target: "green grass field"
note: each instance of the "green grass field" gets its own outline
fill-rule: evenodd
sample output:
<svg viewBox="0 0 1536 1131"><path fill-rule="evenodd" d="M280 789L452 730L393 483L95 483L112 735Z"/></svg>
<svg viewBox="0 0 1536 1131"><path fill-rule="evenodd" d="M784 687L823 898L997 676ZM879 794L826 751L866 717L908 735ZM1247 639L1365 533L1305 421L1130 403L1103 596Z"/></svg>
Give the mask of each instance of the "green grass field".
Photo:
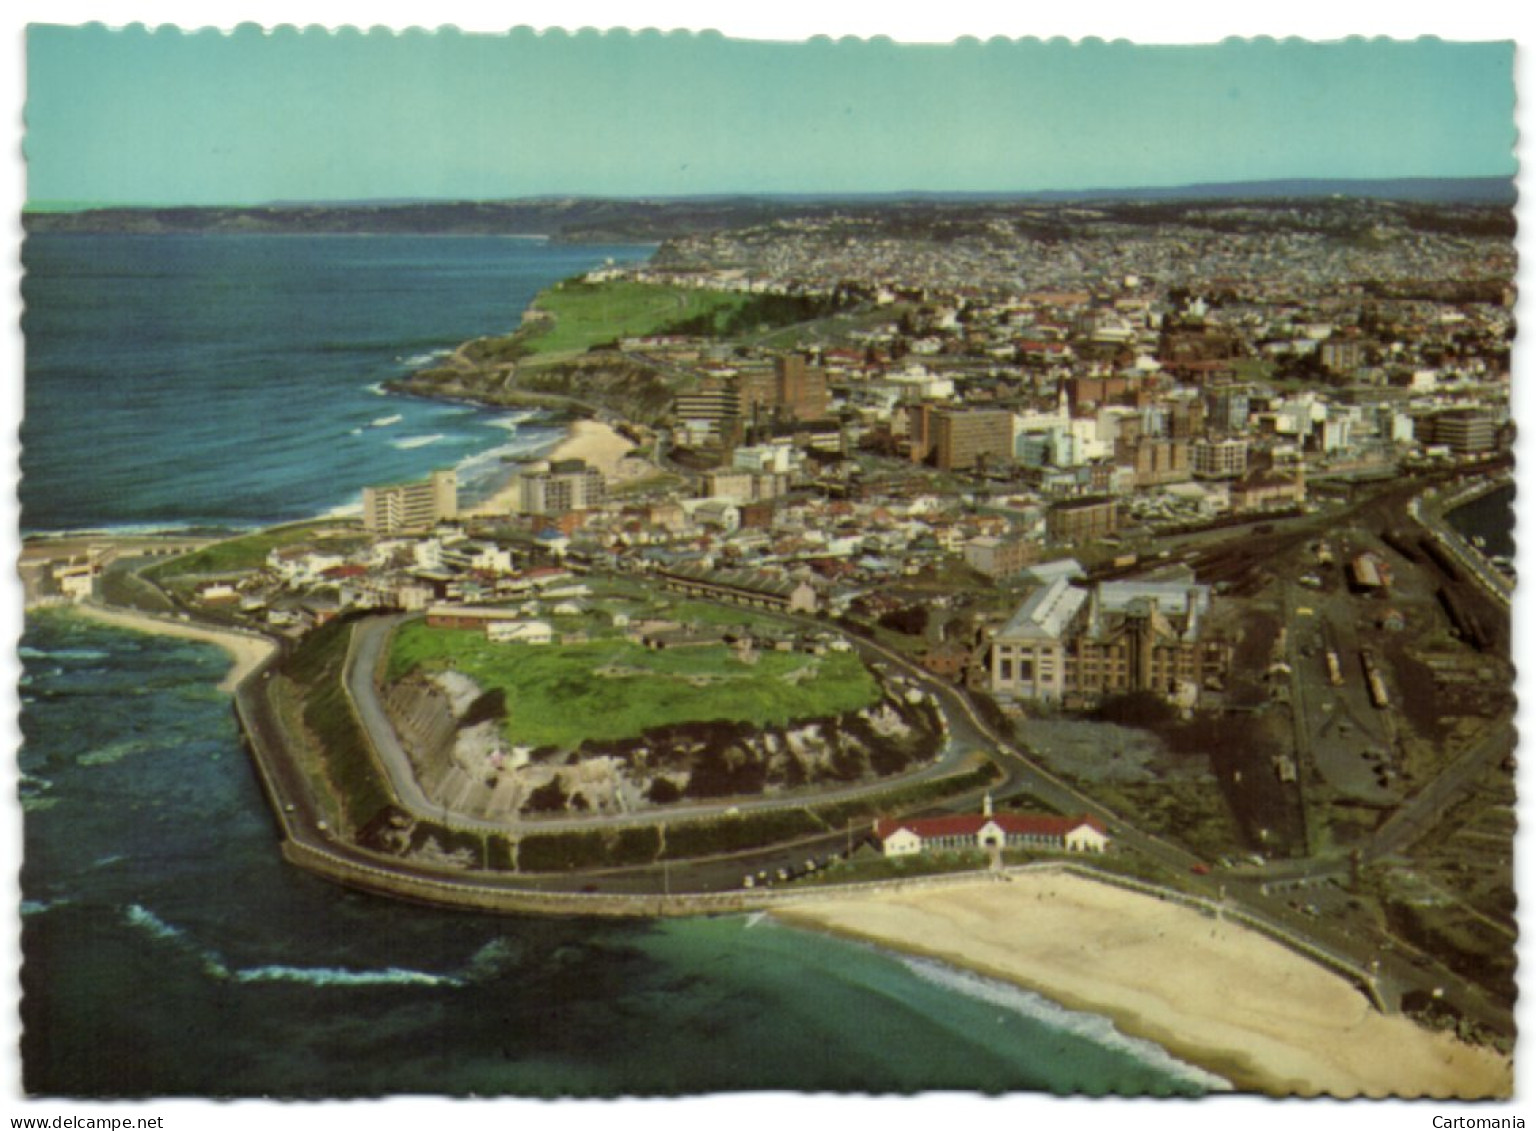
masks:
<svg viewBox="0 0 1536 1131"><path fill-rule="evenodd" d="M435 629L416 621L401 628L392 642L387 677L394 681L417 669L428 672L452 666L485 688L505 691L508 715L503 731L512 744L572 748L584 740L611 741L636 737L652 727L704 721L732 721L779 727L799 719L836 715L868 706L880 697L879 686L854 653L833 653L819 657L795 653L761 653L756 664L742 664L727 646L713 646L653 652L618 638L568 646L494 645L476 631Z"/></svg>
<svg viewBox="0 0 1536 1131"><path fill-rule="evenodd" d="M336 528L337 524L333 519L277 527L211 544L197 551L154 565L143 571L143 575L152 580L183 576L227 574L258 569L264 566L270 550L313 541L319 550L329 544L353 543L360 535L343 534L334 539L318 537L322 532Z"/></svg>
<svg viewBox="0 0 1536 1131"><path fill-rule="evenodd" d="M705 315L728 315L748 303L750 296L727 292L620 281L592 284L568 280L539 294L532 307L551 316L554 321L545 328L528 330L525 343L532 356L576 353L623 337L647 335L671 324Z"/></svg>

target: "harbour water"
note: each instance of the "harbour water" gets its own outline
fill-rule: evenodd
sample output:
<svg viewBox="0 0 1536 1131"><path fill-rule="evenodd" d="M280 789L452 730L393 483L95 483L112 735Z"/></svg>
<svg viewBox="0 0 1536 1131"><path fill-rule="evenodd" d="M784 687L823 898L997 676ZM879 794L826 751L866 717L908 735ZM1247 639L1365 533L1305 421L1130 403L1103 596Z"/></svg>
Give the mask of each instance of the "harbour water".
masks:
<svg viewBox="0 0 1536 1131"><path fill-rule="evenodd" d="M1513 559L1516 551L1514 502L1516 488L1513 483L1493 489L1449 513L1446 518L1458 532L1487 556L1499 556Z"/></svg>
<svg viewBox="0 0 1536 1131"><path fill-rule="evenodd" d="M228 661L210 645L135 634L51 610L29 616L22 643L22 1070L29 1093L58 1096L646 1095L756 1090L1200 1093L1220 1082L1092 1016L1069 1013L1032 994L957 971L751 917L656 923L481 916L392 902L335 888L281 862L274 828L218 684ZM28 243L24 525L31 530L171 524L241 525L311 515L348 502L363 484L491 459L536 421L377 394L377 381L466 336L508 328L537 287L635 249L565 248L497 240L73 237Z"/></svg>

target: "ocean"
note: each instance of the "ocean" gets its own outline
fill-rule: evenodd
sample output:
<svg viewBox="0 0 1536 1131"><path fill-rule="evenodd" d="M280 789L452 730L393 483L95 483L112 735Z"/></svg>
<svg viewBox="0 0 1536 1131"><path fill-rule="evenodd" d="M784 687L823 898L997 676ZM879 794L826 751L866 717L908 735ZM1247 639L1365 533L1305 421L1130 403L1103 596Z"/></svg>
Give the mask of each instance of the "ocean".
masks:
<svg viewBox="0 0 1536 1131"><path fill-rule="evenodd" d="M538 289L609 260L631 261L649 254L644 247L565 247L532 240L399 237L45 235L28 238L23 247L27 391L23 425L22 527L25 533L98 528L250 527L360 507L363 486L419 478L435 468L457 467L469 499L492 491L507 471L501 459L545 448L564 433L539 413L501 411L385 394L380 383L428 364L470 337L511 332Z"/></svg>
<svg viewBox="0 0 1536 1131"><path fill-rule="evenodd" d="M51 609L28 616L22 640L22 1075L29 1094L71 1097L619 1096L759 1091L1199 1094L1221 1083L1091 1015L1068 1012L1031 993L940 965L746 916L667 922L495 917L417 906L347 891L288 866L219 682L228 660L211 645L126 632ZM527 241L423 238L52 237L27 241L23 527L30 531L161 526L243 526L322 513L353 502L362 486L455 464L469 477L556 434L536 418L381 395L378 382L468 336L510 328L537 288L604 261L646 255L645 248L561 248Z"/></svg>

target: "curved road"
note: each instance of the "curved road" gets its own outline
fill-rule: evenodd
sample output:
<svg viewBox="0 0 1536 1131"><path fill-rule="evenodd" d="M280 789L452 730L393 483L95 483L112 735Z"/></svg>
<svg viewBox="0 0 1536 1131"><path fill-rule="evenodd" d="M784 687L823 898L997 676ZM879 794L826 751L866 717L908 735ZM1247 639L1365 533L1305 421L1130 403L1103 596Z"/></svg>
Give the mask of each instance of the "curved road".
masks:
<svg viewBox="0 0 1536 1131"><path fill-rule="evenodd" d="M375 679L390 633L408 618L408 614L369 618L356 624L345 670L346 689L398 798L405 806L423 814L444 814L465 827L519 833L576 831L598 828L606 829L723 816L729 813L792 808L857 799L955 773L973 749L981 745L979 737L956 732L952 718L949 738L942 758L916 771L874 782L817 791L814 795L733 798L679 805L618 816L609 814L527 818L484 818L449 809L428 797L417 779L410 760L379 699Z"/></svg>
<svg viewBox="0 0 1536 1131"><path fill-rule="evenodd" d="M1026 791L1060 811L1088 813L1104 821L1121 847L1135 851L1185 876L1184 885L1210 898L1225 901L1317 945L1341 961L1366 969L1378 962L1384 990L1391 999L1404 990L1440 991L1449 1004L1498 1031L1510 1030L1509 1011L1474 985L1381 939L1352 936L1347 930L1301 915L1268 890L1268 883L1282 877L1259 874L1191 874L1205 862L1194 854L1137 828L1033 761L1024 750L990 728L963 694L876 641L848 636L865 660L896 670L934 695L950 725L950 744L944 760L902 780L943 773L973 747L986 753L1005 770L1005 781L991 790L999 798ZM739 886L742 873L842 848L845 833L837 832L795 844L723 859L514 881L505 887L552 891L590 889L598 879L604 891L723 890ZM424 795L377 700L373 677L390 629L402 618L373 618L359 626L347 671L348 690L402 800L426 815L443 811ZM1507 722L1463 756L1445 782L1435 782L1381 831L1374 848L1391 851L1411 832L1421 832L1458 777L1481 768L1510 748ZM456 815L465 825L510 831L520 828L552 831L677 818L679 812L669 811L626 818L554 818L528 822L478 820ZM759 798L689 808L687 816L721 815L727 810L805 804L805 799ZM1303 878L1315 880L1340 871L1339 860L1316 860L1303 867ZM891 788L890 781L819 795L818 799L848 798ZM377 860L326 839L325 848L377 867ZM783 620L824 632L828 626L822 620L784 615ZM952 808L975 797L950 800Z"/></svg>

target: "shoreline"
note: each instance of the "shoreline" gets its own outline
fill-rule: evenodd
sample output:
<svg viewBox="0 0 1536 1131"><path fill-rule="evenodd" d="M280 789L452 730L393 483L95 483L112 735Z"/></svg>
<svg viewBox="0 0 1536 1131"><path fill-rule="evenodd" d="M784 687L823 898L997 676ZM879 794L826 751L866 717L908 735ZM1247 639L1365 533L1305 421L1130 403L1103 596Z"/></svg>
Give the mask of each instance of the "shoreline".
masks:
<svg viewBox="0 0 1536 1131"><path fill-rule="evenodd" d="M625 466L634 462L630 457L638 445L621 435L612 425L592 420L575 420L568 425L565 436L541 452L531 453L526 462L553 462L563 460L582 460L590 467L596 468L609 480L625 478ZM496 517L518 513L521 503L521 491L515 471L507 483L493 491L467 513L469 517Z"/></svg>
<svg viewBox="0 0 1536 1131"><path fill-rule="evenodd" d="M1496 480L1485 487L1468 493L1465 497L1456 499L1451 506L1442 508L1441 514L1446 524L1462 541L1466 543L1486 562L1499 554L1492 552L1490 546L1478 546L1473 540L1474 532L1464 531L1454 516L1485 501L1489 496L1502 492L1510 492L1513 506L1517 485L1511 480L1500 481ZM1511 555L1519 550L1514 533L1514 524L1512 520L1509 532L1500 532L1500 540L1511 543Z"/></svg>
<svg viewBox="0 0 1536 1131"><path fill-rule="evenodd" d="M1379 1014L1354 987L1268 939L1235 923L1214 921L1183 907L1077 877L1014 874L1008 884L989 879L942 889L921 889L807 902L771 912L782 922L937 961L1037 993L1067 1009L1107 1017L1121 1033L1158 1044L1176 1058L1230 1081L1237 1090L1277 1096L1311 1095L1482 1099L1509 1098L1513 1088L1512 1064L1498 1054L1422 1028L1406 1017Z"/></svg>
<svg viewBox="0 0 1536 1131"><path fill-rule="evenodd" d="M64 609L97 622L148 634L193 640L220 646L232 660L232 667L218 685L220 691L230 693L276 651L276 644L258 637L220 629L200 623L172 621L130 610L87 603L76 603Z"/></svg>

